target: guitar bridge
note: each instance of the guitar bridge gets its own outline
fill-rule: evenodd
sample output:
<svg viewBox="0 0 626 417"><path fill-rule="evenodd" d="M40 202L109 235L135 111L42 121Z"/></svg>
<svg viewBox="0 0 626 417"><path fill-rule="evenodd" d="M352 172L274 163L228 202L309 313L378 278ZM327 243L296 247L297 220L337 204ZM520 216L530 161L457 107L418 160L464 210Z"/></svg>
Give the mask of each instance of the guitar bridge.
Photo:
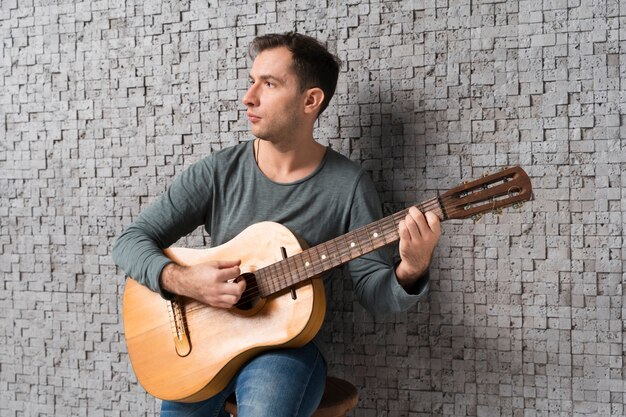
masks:
<svg viewBox="0 0 626 417"><path fill-rule="evenodd" d="M187 330L186 320L179 301L177 298L167 302L167 306L171 325L172 336L177 354L182 357L187 356L191 350L191 346Z"/></svg>

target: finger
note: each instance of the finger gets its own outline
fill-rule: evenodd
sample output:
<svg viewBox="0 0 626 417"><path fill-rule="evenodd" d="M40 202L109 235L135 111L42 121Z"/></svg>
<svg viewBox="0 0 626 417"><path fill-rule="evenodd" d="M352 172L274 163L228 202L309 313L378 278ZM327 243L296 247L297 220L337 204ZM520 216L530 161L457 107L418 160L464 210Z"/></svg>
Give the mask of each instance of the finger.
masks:
<svg viewBox="0 0 626 417"><path fill-rule="evenodd" d="M245 291L247 284L246 280L244 279L243 279L238 282L236 282L237 287L238 285L239 294L241 295Z"/></svg>
<svg viewBox="0 0 626 417"><path fill-rule="evenodd" d="M241 274L240 268L237 266L232 266L234 267L224 268L213 270L217 281L222 282L232 282L238 278Z"/></svg>
<svg viewBox="0 0 626 417"><path fill-rule="evenodd" d="M239 266L241 262L241 260L216 260L218 261L213 261L212 265L217 268L220 269L233 268L231 267Z"/></svg>
<svg viewBox="0 0 626 417"><path fill-rule="evenodd" d="M409 241L411 240L411 236L407 226L405 220L401 220L398 225L399 231L399 235L401 239L402 240Z"/></svg>
<svg viewBox="0 0 626 417"><path fill-rule="evenodd" d="M233 295L241 296L245 290L246 286L246 282L245 279L236 279L233 281L225 283L224 290L224 292L228 294Z"/></svg>
<svg viewBox="0 0 626 417"><path fill-rule="evenodd" d="M408 211L416 223L422 236L426 236L433 232L430 223L427 219L425 215L421 211L414 207L413 207Z"/></svg>
<svg viewBox="0 0 626 417"><path fill-rule="evenodd" d="M423 233L420 229L419 223L420 221L420 217L424 217L419 210L415 209L416 210L409 210L409 211L405 219L405 222L412 239L419 239ZM425 219L424 222L425 224Z"/></svg>
<svg viewBox="0 0 626 417"><path fill-rule="evenodd" d="M239 301L239 297L238 297L231 295L222 295L219 300L214 306L215 307L226 309L232 308Z"/></svg>
<svg viewBox="0 0 626 417"><path fill-rule="evenodd" d="M238 295L224 295L222 298L222 302L228 306L229 308L235 305L240 300L240 296Z"/></svg>
<svg viewBox="0 0 626 417"><path fill-rule="evenodd" d="M440 218L434 212L430 211L425 214L425 215L428 225L433 232L438 236L440 236L442 231Z"/></svg>

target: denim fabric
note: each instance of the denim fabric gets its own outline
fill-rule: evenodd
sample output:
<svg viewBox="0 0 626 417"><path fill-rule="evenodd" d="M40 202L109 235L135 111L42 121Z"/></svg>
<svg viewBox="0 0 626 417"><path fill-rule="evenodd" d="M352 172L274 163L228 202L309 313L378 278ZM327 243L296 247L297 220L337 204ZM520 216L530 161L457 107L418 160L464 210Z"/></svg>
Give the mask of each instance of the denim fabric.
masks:
<svg viewBox="0 0 626 417"><path fill-rule="evenodd" d="M163 401L161 411L161 417L229 417L224 410L225 399L234 392L237 399L239 417L310 417L317 407L323 394L326 375L326 364L315 344L310 343L300 348L269 351L254 358L244 366L225 389L214 397L198 403L183 403Z"/></svg>

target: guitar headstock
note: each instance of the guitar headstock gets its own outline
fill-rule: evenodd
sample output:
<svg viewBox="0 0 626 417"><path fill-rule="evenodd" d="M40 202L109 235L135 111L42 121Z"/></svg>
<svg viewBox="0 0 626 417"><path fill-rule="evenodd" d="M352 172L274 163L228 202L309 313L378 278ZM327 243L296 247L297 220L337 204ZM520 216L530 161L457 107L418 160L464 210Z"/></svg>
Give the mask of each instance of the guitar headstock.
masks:
<svg viewBox="0 0 626 417"><path fill-rule="evenodd" d="M522 203L532 198L532 187L529 177L521 167L513 167L455 187L440 196L439 201L443 215L445 220L452 219L463 219L471 217L476 218L487 212L497 212L503 208Z"/></svg>

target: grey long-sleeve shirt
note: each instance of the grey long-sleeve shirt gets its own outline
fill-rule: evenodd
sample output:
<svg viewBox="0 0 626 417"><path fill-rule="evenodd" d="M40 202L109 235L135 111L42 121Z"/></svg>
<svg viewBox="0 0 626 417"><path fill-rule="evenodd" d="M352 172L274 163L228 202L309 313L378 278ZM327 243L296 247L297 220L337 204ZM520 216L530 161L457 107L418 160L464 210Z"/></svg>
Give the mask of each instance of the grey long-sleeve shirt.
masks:
<svg viewBox="0 0 626 417"><path fill-rule="evenodd" d="M222 245L251 225L263 221L279 222L313 246L380 219L382 214L379 198L372 181L357 165L329 148L320 166L311 175L292 183L277 183L270 180L260 171L254 159L252 141L208 155L179 175L165 193L157 199L119 236L113 248L113 259L126 273L151 289L164 294L158 283L161 271L170 261L161 251L202 225L211 237L212 246ZM347 266L358 300L371 313L388 314L402 311L413 305L427 292L428 278L422 278L415 294L409 294L398 284L390 250L384 248L352 261ZM330 273L324 279L330 279Z"/></svg>

